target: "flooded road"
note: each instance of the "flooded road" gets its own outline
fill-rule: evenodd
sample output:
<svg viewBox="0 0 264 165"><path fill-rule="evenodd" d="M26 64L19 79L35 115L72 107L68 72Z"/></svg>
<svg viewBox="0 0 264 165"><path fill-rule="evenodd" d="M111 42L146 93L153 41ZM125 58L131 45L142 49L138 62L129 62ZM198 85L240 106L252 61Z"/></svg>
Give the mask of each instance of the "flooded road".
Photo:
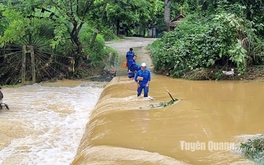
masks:
<svg viewBox="0 0 264 165"><path fill-rule="evenodd" d="M115 80L105 88L99 101L92 114L84 136L79 147L77 156L73 164L115 164L185 164L200 165L223 164L255 164L243 158L236 147L248 138L254 135L264 133L263 106L264 89L263 82L241 82L189 81L169 78L164 76L158 76L154 75L151 83L150 94L155 100L147 100L143 98L137 98L135 91L135 84L123 77ZM165 102L171 99L162 85L166 86L172 95L180 100L177 104L163 108L151 108L151 104L156 105L161 102ZM187 144L195 143L203 146L192 148ZM220 147L222 144L228 144L229 146Z"/></svg>
<svg viewBox="0 0 264 165"><path fill-rule="evenodd" d="M48 165L52 164L61 165L132 165L136 164L145 165L180 165L184 164L193 165L250 165L255 163L244 158L236 147L242 142L264 132L263 108L264 88L264 81L247 82L239 81L192 81L170 78L152 73L152 79L149 93L153 100L140 97L136 97L136 84L125 76L125 68L119 68L118 76L108 83L73 81L68 80L52 83L37 84L16 88L6 88L2 89L5 96L4 102L9 105L10 110L0 110L0 165L25 165L30 164L35 165ZM124 54L133 44L137 51L139 62L147 62L149 69L153 67L146 52L143 48L145 44L154 41L150 39L144 42L137 40L133 43L129 42L122 46L116 43L110 44L114 47L119 46L120 54ZM160 104L171 100L163 85L167 88L174 97L180 100L176 103L166 107L159 107Z"/></svg>
<svg viewBox="0 0 264 165"><path fill-rule="evenodd" d="M248 139L264 133L264 113L263 109L264 85L263 81L255 82L215 81L190 81L178 79L174 79L164 76L156 75L152 72L152 80L150 84L150 94L155 100L150 100L136 97L136 84L128 79L125 73L121 70L120 74L109 83L104 90L90 118L76 156L72 165L93 164L104 164L113 165L120 164L165 165L181 164L200 165L224 164L243 165L249 165L255 163L244 158L238 148L241 142L245 142ZM146 62L151 71L153 66L141 42L137 40L133 42L111 43L109 44L118 50L121 55L120 59L123 60L125 53L131 45L135 45L138 58L138 63ZM151 108L171 100L163 85L168 89L173 96L180 100L175 104L167 107L159 108ZM125 47L121 45L125 43Z"/></svg>

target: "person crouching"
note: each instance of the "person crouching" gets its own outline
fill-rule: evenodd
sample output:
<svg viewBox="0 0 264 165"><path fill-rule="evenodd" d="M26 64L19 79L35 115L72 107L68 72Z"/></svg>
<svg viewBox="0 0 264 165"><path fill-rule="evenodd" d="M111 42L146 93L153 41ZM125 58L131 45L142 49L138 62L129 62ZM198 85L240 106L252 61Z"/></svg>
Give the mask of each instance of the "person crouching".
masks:
<svg viewBox="0 0 264 165"><path fill-rule="evenodd" d="M138 66L136 62L137 58L137 55L134 55L133 58L128 61L128 70L129 68L128 73L128 78L133 80L134 77L136 72L139 70L140 70L140 66L139 65Z"/></svg>

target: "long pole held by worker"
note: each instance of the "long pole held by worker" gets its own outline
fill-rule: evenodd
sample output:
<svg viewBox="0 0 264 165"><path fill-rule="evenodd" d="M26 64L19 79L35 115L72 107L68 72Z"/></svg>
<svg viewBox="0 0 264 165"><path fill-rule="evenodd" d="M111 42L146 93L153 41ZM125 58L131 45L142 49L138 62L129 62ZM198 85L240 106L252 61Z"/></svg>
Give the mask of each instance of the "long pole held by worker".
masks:
<svg viewBox="0 0 264 165"><path fill-rule="evenodd" d="M165 86L163 84L163 86L168 93L172 100L172 101L176 101L175 100L171 94Z"/></svg>

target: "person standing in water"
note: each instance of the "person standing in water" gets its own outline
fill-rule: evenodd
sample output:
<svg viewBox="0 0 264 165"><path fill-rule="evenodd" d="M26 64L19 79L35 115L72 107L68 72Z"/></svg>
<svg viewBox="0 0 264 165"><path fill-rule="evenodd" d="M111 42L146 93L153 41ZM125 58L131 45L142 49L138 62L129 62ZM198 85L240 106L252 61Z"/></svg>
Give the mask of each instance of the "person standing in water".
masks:
<svg viewBox="0 0 264 165"><path fill-rule="evenodd" d="M141 69L137 72L134 78L134 79L137 84L137 95L139 98L140 94L141 96L142 90L144 90L144 97L148 97L149 89L149 84L151 80L151 75L150 71L146 68L146 63L142 63L141 65Z"/></svg>
<svg viewBox="0 0 264 165"><path fill-rule="evenodd" d="M133 56L136 54L133 52L133 48L130 48L128 52L126 53L126 57L127 67L129 70L128 65L129 60L133 59Z"/></svg>

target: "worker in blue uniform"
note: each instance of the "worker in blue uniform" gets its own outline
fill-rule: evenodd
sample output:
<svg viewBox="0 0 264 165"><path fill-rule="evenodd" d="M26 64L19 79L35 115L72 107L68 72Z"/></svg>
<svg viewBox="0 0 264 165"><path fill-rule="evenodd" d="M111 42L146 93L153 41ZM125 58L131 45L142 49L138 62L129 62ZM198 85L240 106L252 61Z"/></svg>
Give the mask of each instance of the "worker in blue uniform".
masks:
<svg viewBox="0 0 264 165"><path fill-rule="evenodd" d="M150 71L146 68L146 63L142 63L141 65L141 69L137 72L134 78L134 79L137 84L137 96L140 96L142 92L143 89L144 91L144 97L148 97L149 89L149 84L151 80L151 75Z"/></svg>
<svg viewBox="0 0 264 165"><path fill-rule="evenodd" d="M136 61L137 57L137 55L134 55L132 59L129 60L127 66L128 64L128 76L131 80L131 77L133 79L135 75L135 74L139 69L140 71L140 67L141 66L137 65Z"/></svg>
<svg viewBox="0 0 264 165"><path fill-rule="evenodd" d="M128 64L129 60L133 59L133 56L136 54L133 52L133 48L130 48L128 52L126 54L127 67L128 69Z"/></svg>

